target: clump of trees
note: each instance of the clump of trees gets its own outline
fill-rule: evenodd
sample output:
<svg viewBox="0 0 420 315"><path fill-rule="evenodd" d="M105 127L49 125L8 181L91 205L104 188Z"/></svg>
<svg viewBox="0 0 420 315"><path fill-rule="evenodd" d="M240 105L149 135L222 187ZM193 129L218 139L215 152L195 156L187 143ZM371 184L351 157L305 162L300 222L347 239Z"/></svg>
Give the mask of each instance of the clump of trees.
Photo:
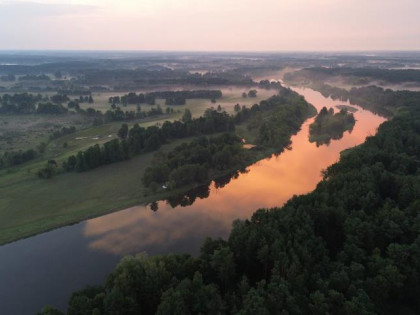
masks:
<svg viewBox="0 0 420 315"><path fill-rule="evenodd" d="M420 70L414 69L384 69L364 67L356 67L352 68L348 67L316 67L304 69L293 73L286 74L286 77L293 80L305 78L320 80L324 80L333 76L337 76L344 77L349 82L366 84L373 80L379 80L391 83L420 82Z"/></svg>
<svg viewBox="0 0 420 315"><path fill-rule="evenodd" d="M197 258L187 255L172 255L149 257L144 254L125 257L109 275L103 285L85 288L72 294L68 307L68 314L156 314L178 313L187 314L358 314L417 313L420 308L420 251L419 218L420 174L418 170L420 157L420 113L401 116L381 125L376 136L368 138L364 144L353 149L325 171L323 179L312 193L293 198L280 208L257 210L249 220L235 221L228 239L206 239Z"/></svg>
<svg viewBox="0 0 420 315"><path fill-rule="evenodd" d="M56 174L58 165L56 161L54 160L48 160L44 168L38 170L37 174L39 178L48 179L52 178Z"/></svg>
<svg viewBox="0 0 420 315"><path fill-rule="evenodd" d="M10 167L22 164L28 161L35 159L38 155L39 154L36 150L32 149L27 149L29 150L21 151L23 150L17 151L7 151L0 155L0 169L4 169Z"/></svg>
<svg viewBox="0 0 420 315"><path fill-rule="evenodd" d="M242 98L248 98L246 97L255 98L257 97L257 90L253 89L251 90L249 90L247 94L247 92L243 92L242 94Z"/></svg>
<svg viewBox="0 0 420 315"><path fill-rule="evenodd" d="M249 91L248 90L248 94L247 96L251 98L253 98L257 97L257 90L253 89Z"/></svg>
<svg viewBox="0 0 420 315"><path fill-rule="evenodd" d="M262 80L258 83L258 87L261 88L269 90L269 89L273 89L278 90L282 88L281 82L277 81Z"/></svg>
<svg viewBox="0 0 420 315"><path fill-rule="evenodd" d="M122 104L124 106L128 104L144 104L154 105L156 98L165 99L165 105L185 105L187 99L207 99L214 100L218 99L222 97L222 92L219 90L186 90L184 91L161 91L145 93L141 93L137 94L133 92L127 94L122 96L114 96L109 98L109 103L114 105L118 104Z"/></svg>
<svg viewBox="0 0 420 315"><path fill-rule="evenodd" d="M53 140L76 132L76 128L75 126L72 126L68 127L63 127L60 129L53 132L50 136L50 140Z"/></svg>
<svg viewBox="0 0 420 315"><path fill-rule="evenodd" d="M55 115L64 114L68 112L68 109L62 105L60 104L55 104L48 102L46 103L39 103L37 107L36 112L38 114L51 114Z"/></svg>
<svg viewBox="0 0 420 315"><path fill-rule="evenodd" d="M234 107L236 114L234 118L235 122L239 124L246 122L248 130L255 135L256 144L261 147L272 148L277 152L281 152L286 147L290 144L290 139L291 135L297 132L304 121L309 117L313 115L316 111L311 105L306 102L304 98L295 92L286 88L282 88L277 95L273 96L266 100L261 101L259 105L254 103L250 108L243 106L242 108L238 105Z"/></svg>
<svg viewBox="0 0 420 315"><path fill-rule="evenodd" d="M69 98L65 95L58 94L51 96L51 98L43 98L40 94L35 95L26 93L17 93L12 95L8 94L5 94L1 97L0 95L0 113L5 114L64 114L68 112L67 108L60 103L66 102ZM47 102L50 99L52 102ZM40 101L47 101L45 103Z"/></svg>
<svg viewBox="0 0 420 315"><path fill-rule="evenodd" d="M18 93L13 95L7 94L2 95L4 96L0 96L0 113L5 114L30 114L36 112L36 104L43 99L40 94L36 95L25 93Z"/></svg>
<svg viewBox="0 0 420 315"><path fill-rule="evenodd" d="M200 183L207 180L210 172L215 173L234 168L240 168L246 165L248 161L247 150L242 148L242 142L240 138L232 134L226 133L217 137L200 137L187 144L187 142L177 147L169 153L160 155L156 157L153 164L146 169L143 178L144 185L148 187L157 187L160 185L164 185L171 189L195 183Z"/></svg>
<svg viewBox="0 0 420 315"><path fill-rule="evenodd" d="M324 144L329 144L332 139L340 139L343 137L343 133L348 130L350 131L354 128L355 120L354 115L344 108L339 111L338 113L334 114L334 108L327 109L326 107L323 107L315 119L315 120L309 127L309 142L316 142L317 146Z"/></svg>
<svg viewBox="0 0 420 315"><path fill-rule="evenodd" d="M45 74L36 75L32 74L28 74L26 75L20 76L18 80L21 81L50 81L51 79Z"/></svg>
<svg viewBox="0 0 420 315"><path fill-rule="evenodd" d="M51 101L56 104L61 104L70 100L68 96L64 94L54 94L56 95L52 95L50 98Z"/></svg>

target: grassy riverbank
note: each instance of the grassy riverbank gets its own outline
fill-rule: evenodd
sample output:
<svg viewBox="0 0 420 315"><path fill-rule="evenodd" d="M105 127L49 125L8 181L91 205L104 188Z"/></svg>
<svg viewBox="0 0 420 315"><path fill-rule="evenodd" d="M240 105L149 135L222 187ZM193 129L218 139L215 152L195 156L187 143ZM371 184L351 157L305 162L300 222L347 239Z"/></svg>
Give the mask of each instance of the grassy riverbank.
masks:
<svg viewBox="0 0 420 315"><path fill-rule="evenodd" d="M54 158L60 165L70 155L89 146L89 139L98 134L105 135L102 139L106 141L108 133L115 137L115 125L104 125L61 138L55 146L50 145L48 156L7 170L3 170L0 177L0 188L3 194L0 198L0 245L62 226L79 222L83 220L126 208L135 205L151 202L180 194L195 186L206 183L192 183L170 191L159 189L153 193L142 184L142 178L147 167L153 163L155 154L167 153L182 143L191 141L194 137L175 140L163 145L159 150L134 156L130 160L102 166L88 171L79 173L75 172L61 173L48 180L39 179L36 175L36 171L45 165L45 158ZM248 118L238 123L236 133L251 144L259 138L259 147L250 151L247 165L281 151L288 145L291 135L297 132L305 119L315 114L316 110L295 93L285 92L290 103L284 103L284 98L272 108L267 102L257 113L250 112ZM237 170L230 168L210 172L207 180L211 180ZM260 123L265 125L266 132L261 134ZM65 150L60 148L64 140L68 145ZM289 119L295 114L297 115L293 122ZM81 137L87 137L81 140L74 140ZM282 126L276 128L270 126ZM267 130L272 130L269 134Z"/></svg>
<svg viewBox="0 0 420 315"><path fill-rule="evenodd" d="M155 152L151 152L126 161L104 166L87 172L79 173L66 173L48 180L41 180L34 175L21 170L19 176L15 173L0 178L0 186L3 192L0 202L0 245L50 230L123 209L132 206L156 201L180 194L197 185L190 185L169 191L160 190L152 195L141 182L145 169L152 162ZM250 165L273 154L276 150L268 148L253 151ZM162 147L161 151L169 151L177 145L188 140L184 139L172 143ZM229 169L222 172L211 173L211 180L230 173L236 169ZM8 184L8 179L13 180Z"/></svg>

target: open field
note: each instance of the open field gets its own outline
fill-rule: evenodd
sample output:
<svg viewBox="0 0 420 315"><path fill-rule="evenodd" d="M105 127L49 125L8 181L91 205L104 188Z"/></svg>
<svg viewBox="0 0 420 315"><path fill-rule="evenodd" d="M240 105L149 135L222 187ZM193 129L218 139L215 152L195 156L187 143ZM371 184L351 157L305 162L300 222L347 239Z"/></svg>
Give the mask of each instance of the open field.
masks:
<svg viewBox="0 0 420 315"><path fill-rule="evenodd" d="M165 197L165 194L158 194L151 196L145 196L145 188L141 181L145 169L151 162L156 151L138 156L126 161L105 166L84 173L65 173L48 180L40 180L30 169L36 169L42 166L45 161L37 161L13 170L14 171L0 175L0 189L2 193L0 197L0 244L59 226L77 222L84 219L127 207L136 204L144 203ZM189 141L189 139L182 139L163 146L161 150L165 151L171 149L182 142ZM171 194L177 193L172 190Z"/></svg>
<svg viewBox="0 0 420 315"><path fill-rule="evenodd" d="M47 115L6 115L0 116L0 152L7 151L23 150L31 148L34 148L42 142L48 142L49 135L52 131L62 127L76 126L76 128L84 128L90 125L87 118L77 114L73 115L59 115L55 116Z"/></svg>
<svg viewBox="0 0 420 315"><path fill-rule="evenodd" d="M64 173L47 180L42 180L37 177L34 171L44 165L45 160L38 160L9 172L4 172L0 177L0 189L3 193L0 197L0 245L9 242L62 226L75 223L85 219L90 218L139 204L143 204L182 193L193 186L184 187L170 191L160 190L153 194L148 191L141 181L145 170L153 160L155 153L169 151L181 143L191 141L192 137L187 139L176 140L169 144L165 145L157 152L146 153L125 161L100 167L96 169L80 173ZM255 152L252 163L260 160L274 152L268 149ZM213 175L217 177L234 170L228 170Z"/></svg>
<svg viewBox="0 0 420 315"><path fill-rule="evenodd" d="M73 133L48 142L45 154L34 160L19 166L0 171L0 189L2 193L0 197L0 244L31 235L60 226L74 223L87 218L100 215L134 205L161 199L182 192L176 190L171 192L161 191L152 195L147 195L146 190L141 181L145 168L150 165L155 152L140 155L127 161L105 166L84 173L63 173L49 180L41 180L36 176L37 171L44 166L48 159L55 159L59 165L69 156L96 144L101 144L116 137L122 122L115 122L97 126L86 125L85 118L78 115L50 116L40 116L34 115L29 117L23 116L3 116L0 121L6 121L5 125L12 130L25 129L19 144L13 147L24 149L36 147L41 141L47 142L50 129L54 127L76 124L80 129ZM207 108L219 105L229 113L233 113L235 104L250 106L275 94L275 91L258 89L257 98L242 98L243 88L225 88L221 99L212 104L209 100L188 100L186 106L171 106L178 112L168 115L156 116L138 121L142 127L160 124L167 120L179 119L186 108L189 108L195 117L200 117ZM109 108L108 95L102 93L100 98L94 95L95 103L87 105L104 110ZM251 143L255 140L245 126L238 126L237 133ZM192 139L182 139L163 146L159 151L165 151ZM259 160L269 153L261 151L254 157ZM35 126L44 126L39 133L35 132ZM165 111L164 100L158 100ZM142 110L148 110L149 105L142 105ZM130 128L137 121L129 121ZM134 110L136 105L126 107ZM102 98L107 103L99 103Z"/></svg>
<svg viewBox="0 0 420 315"><path fill-rule="evenodd" d="M69 148L74 150L98 143L103 143L109 135L115 135L122 123L122 122L111 123L101 126L91 126L89 118L74 113L66 115L8 115L0 116L0 153L5 151L22 150L34 148L42 142L48 142L51 132L65 126L75 126L79 131L75 134L61 138L49 145L49 149L56 152L58 147L68 141ZM180 119L185 109L189 108L194 118L202 115L207 108L220 106L229 113L233 113L235 104L250 106L275 94L275 91L271 90L258 89L257 97L253 98L242 98L242 93L249 90L237 87L232 87L228 88L222 88L223 97L215 103L211 103L210 100L200 99L191 99L187 100L186 105L179 106L164 106L165 100L161 99L157 99L155 107L145 104L141 104L141 111L147 111L160 105L165 113L167 107L173 108L174 113L145 119L138 121L143 127L146 127L157 124L161 124L166 120L173 120ZM111 108L108 100L109 96L122 95L125 93L119 93L108 92L106 93L93 93L94 104L84 103L79 104L83 108L92 107L103 112ZM137 105L130 104L121 109L137 111ZM130 121L130 125L136 123L137 121ZM55 93L43 93L49 96ZM73 140L79 138L77 141Z"/></svg>
<svg viewBox="0 0 420 315"><path fill-rule="evenodd" d="M210 89L220 89L223 96L214 103L206 99L189 99L186 101L186 105L175 105L167 106L164 99L156 99L156 104L153 106L146 104L141 104L141 111L147 111L160 104L164 112L168 106L175 111L180 110L181 114L177 117L181 117L183 112L186 108L190 109L194 117L201 116L205 109L218 106L220 104L222 108L228 112L232 113L234 105L238 104L242 105L251 106L256 103L258 103L262 100L266 99L276 93L274 90L268 90L256 88L257 92L257 97L253 98L242 98L242 93L250 90L242 87L213 87ZM108 102L109 97L116 96L121 96L128 93L106 92L102 93L93 93L92 95L94 102L93 104L85 103L80 104L81 108L86 109L90 107L104 112L112 108ZM134 104L129 104L126 106L121 106L122 110L129 110L136 111L138 105ZM144 93L148 91L136 91L136 93Z"/></svg>

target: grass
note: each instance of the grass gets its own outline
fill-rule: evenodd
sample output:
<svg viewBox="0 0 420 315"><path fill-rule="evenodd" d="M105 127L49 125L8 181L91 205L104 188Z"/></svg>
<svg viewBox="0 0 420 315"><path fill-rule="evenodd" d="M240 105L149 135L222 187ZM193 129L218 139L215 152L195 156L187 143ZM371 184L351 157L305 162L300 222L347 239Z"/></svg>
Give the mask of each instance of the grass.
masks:
<svg viewBox="0 0 420 315"><path fill-rule="evenodd" d="M152 163L155 152L144 154L126 161L105 166L83 173L64 173L49 180L41 180L36 175L37 170L43 167L48 159L55 159L59 164L69 156L96 143L100 144L116 137L116 134L121 125L121 121L108 124L81 129L74 133L50 142L44 156L20 166L0 171L0 245L9 242L62 226L78 222L85 219L101 215L131 206L165 198L185 191L186 187L173 191L162 191L149 196L141 181L146 167ZM241 95L244 90L239 88L233 88L223 91L224 96L215 104L202 100L189 100L185 106L172 106L182 112L186 107L191 109L193 116L201 116L207 107L220 105L228 112L232 113L235 104L245 105L249 106L273 95L275 91L258 90L258 97L243 99ZM167 120L173 120L181 117L182 113L174 113L172 116L164 115L141 121L142 126L154 125ZM244 126L238 128L238 134L246 138L248 143L253 141L252 134ZM192 140L191 138L174 141L161 147L162 151L170 150L181 143ZM257 151L254 162L269 155L270 151ZM54 119L61 118L48 116L50 123L55 123ZM39 143L29 139L34 142L28 147L34 147ZM15 124L18 129L19 125L16 119ZM63 143L67 143L67 148L63 147Z"/></svg>
<svg viewBox="0 0 420 315"><path fill-rule="evenodd" d="M202 99L188 99L185 105L179 106L175 105L171 106L167 106L164 99L156 99L156 105L154 106L140 103L142 111L147 111L159 104L165 112L167 107L173 108L175 111L180 110L179 116L176 118L180 118L186 108L190 109L194 117L201 116L205 109L218 106L220 104L227 112L232 113L234 105L238 103L241 105L251 106L255 103L258 103L262 100L266 99L276 93L272 90L268 90L256 88L257 92L257 98L242 98L242 93L249 90L239 87L219 88L218 86L211 89L220 89L223 96L214 103L211 103L210 100ZM81 108L85 109L89 107L105 112L111 108L110 104L108 102L109 97L114 96L121 96L127 93L105 92L100 93L94 93L92 96L94 100L94 104L84 103L80 104ZM124 110L131 110L136 111L138 105L130 104L121 108ZM144 92L146 91L136 91L136 93Z"/></svg>
<svg viewBox="0 0 420 315"><path fill-rule="evenodd" d="M74 125L78 128L86 128L89 123L87 118L76 114L74 115L2 115L0 118L0 153L6 151L23 150L36 147L40 142L47 142L51 131L63 126L70 126Z"/></svg>
<svg viewBox="0 0 420 315"><path fill-rule="evenodd" d="M5 243L57 227L69 224L137 204L145 203L166 197L180 191L162 192L152 195L147 195L146 190L141 181L145 169L153 161L154 152L135 157L130 160L105 166L84 173L65 173L48 180L39 180L35 174L26 171L27 166L4 174L0 178L0 188L2 192L0 199L0 244ZM170 150L180 143L191 139L176 140L170 144L163 146L161 150L165 151ZM33 162L31 167L42 166L41 161Z"/></svg>

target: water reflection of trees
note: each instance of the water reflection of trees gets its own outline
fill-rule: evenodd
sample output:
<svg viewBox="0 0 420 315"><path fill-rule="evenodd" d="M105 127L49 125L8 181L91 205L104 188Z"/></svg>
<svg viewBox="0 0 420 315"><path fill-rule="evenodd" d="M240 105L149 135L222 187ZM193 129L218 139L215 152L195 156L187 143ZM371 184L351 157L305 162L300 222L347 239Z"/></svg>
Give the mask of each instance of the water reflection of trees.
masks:
<svg viewBox="0 0 420 315"><path fill-rule="evenodd" d="M343 137L345 132L348 131L349 134L351 134L354 128L354 125L352 125L350 129L345 130L337 131L337 133L326 136L328 137L322 138L318 138L315 142L317 147L319 147L323 145L325 145L329 146L331 142L331 140L341 140ZM312 142L311 140L310 142Z"/></svg>
<svg viewBox="0 0 420 315"><path fill-rule="evenodd" d="M236 179L241 174L247 173L250 171L246 168L234 171L220 177L204 185L199 186L192 189L182 194L172 196L167 198L166 201L172 208L179 206L184 207L192 205L197 199L205 199L209 197L211 185L213 182L216 189L220 189L229 183L232 179ZM153 202L149 204L150 209L154 212L158 210L159 206L157 202Z"/></svg>

